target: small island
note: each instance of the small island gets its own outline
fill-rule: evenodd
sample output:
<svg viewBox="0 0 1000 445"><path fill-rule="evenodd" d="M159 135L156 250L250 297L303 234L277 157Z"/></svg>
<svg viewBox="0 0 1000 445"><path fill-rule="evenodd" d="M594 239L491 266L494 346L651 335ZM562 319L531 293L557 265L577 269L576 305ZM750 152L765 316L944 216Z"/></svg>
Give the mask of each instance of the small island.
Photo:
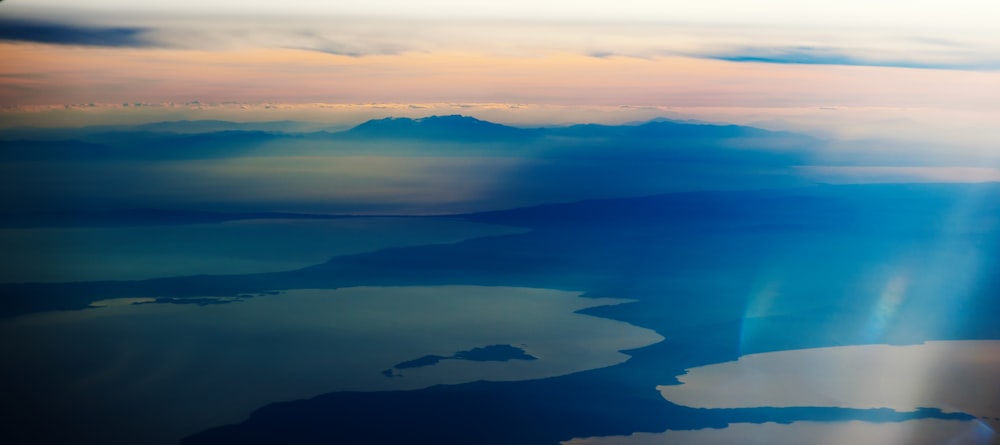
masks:
<svg viewBox="0 0 1000 445"><path fill-rule="evenodd" d="M475 348L463 351L459 351L450 356L428 355L412 360L401 362L388 369L381 371L387 377L401 376L396 372L397 370L415 368L435 365L443 360L493 361L526 360L537 360L537 358L527 353L524 349L511 345L503 345L499 344Z"/></svg>

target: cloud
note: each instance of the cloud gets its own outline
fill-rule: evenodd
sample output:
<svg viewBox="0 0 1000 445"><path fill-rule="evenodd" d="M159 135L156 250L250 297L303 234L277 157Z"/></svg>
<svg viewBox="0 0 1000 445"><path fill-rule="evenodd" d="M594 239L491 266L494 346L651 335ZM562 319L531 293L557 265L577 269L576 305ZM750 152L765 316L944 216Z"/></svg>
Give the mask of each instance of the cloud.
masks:
<svg viewBox="0 0 1000 445"><path fill-rule="evenodd" d="M735 62L747 62L789 64L871 66L907 68L936 69L985 70L1000 68L1000 61L989 58L973 60L954 58L943 60L926 55L914 54L909 57L893 57L892 53L887 54L869 55L857 52L852 52L845 48L831 47L796 46L775 46L773 47L756 47L740 48L716 53L710 52L698 54L690 54L690 56Z"/></svg>
<svg viewBox="0 0 1000 445"><path fill-rule="evenodd" d="M146 47L157 46L155 42L146 37L147 29L138 27L103 27L75 25L46 21L7 19L0 19L0 40L30 42L66 45L101 46L110 47Z"/></svg>
<svg viewBox="0 0 1000 445"><path fill-rule="evenodd" d="M461 0L428 0L417 2L402 0L371 0L363 2L336 2L317 0L293 0L281 2L279 9L272 0L177 0L166 2L123 2L119 0L37 0L33 2L15 2L9 7L23 10L47 8L51 11L83 10L88 11L112 11L119 14L155 14L164 16L183 13L205 16L232 16L235 12L241 15L273 18L279 15L306 17L365 17L392 16L410 20L441 18L448 20L472 20L484 18L553 20L558 19L579 22L607 21L646 22L668 18L683 23L714 23L725 24L737 21L757 23L769 27L801 26L814 28L846 25L887 28L926 27L934 26L993 29L996 21L991 13L994 6L992 0L955 0L948 2L920 1L901 4L897 2L874 2L863 0L842 0L827 3L820 9L810 2L786 0L760 0L753 2L738 0L709 0L698 2L631 0L591 0L587 1L555 0L540 2L533 0L512 0L504 2L472 2Z"/></svg>
<svg viewBox="0 0 1000 445"><path fill-rule="evenodd" d="M352 57L414 53L464 53L531 57L570 53L600 58L627 57L646 59L681 56L715 60L781 64L838 65L967 70L1000 70L1000 60L996 56L1000 43L995 34L976 27L956 28L954 24L938 26L928 22L913 22L904 27L887 27L878 20L866 25L834 21L811 27L800 23L770 26L763 22L734 18L729 21L700 16L687 21L672 14L670 19L627 19L606 14L583 21L566 17L544 16L529 20L522 17L495 18L477 15L458 20L423 15L363 14L333 9L299 10L287 12L280 20L257 13L234 17L218 14L197 14L199 9L170 6L169 13L138 9L130 12L103 8L92 3L90 9L62 10L18 6L0 25L0 39L74 45L133 47L156 46L204 50L278 48L303 50Z"/></svg>

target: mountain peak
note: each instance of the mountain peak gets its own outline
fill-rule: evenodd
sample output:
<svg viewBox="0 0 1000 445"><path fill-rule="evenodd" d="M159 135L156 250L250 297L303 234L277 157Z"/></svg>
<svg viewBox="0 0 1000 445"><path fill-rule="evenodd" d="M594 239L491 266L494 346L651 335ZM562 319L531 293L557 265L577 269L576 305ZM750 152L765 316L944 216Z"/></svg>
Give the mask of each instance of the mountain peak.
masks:
<svg viewBox="0 0 1000 445"><path fill-rule="evenodd" d="M478 119L474 117L457 114L451 115L434 115L416 119L414 121L418 123L429 124L449 124L478 125L483 124L500 125Z"/></svg>
<svg viewBox="0 0 1000 445"><path fill-rule="evenodd" d="M460 115L434 115L416 119L404 117L391 117L369 120L343 133L345 136L372 138L399 139L470 140L485 140L508 139L519 137L523 137L527 134L527 130L516 128L481 120L473 117Z"/></svg>

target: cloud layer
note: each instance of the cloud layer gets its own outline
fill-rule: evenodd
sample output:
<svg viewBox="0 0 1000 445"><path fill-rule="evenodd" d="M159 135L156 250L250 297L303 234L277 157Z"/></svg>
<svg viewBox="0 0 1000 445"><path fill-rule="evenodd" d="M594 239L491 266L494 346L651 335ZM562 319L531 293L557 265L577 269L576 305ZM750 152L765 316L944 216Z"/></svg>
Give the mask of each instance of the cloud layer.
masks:
<svg viewBox="0 0 1000 445"><path fill-rule="evenodd" d="M156 45L144 37L145 29L133 27L104 27L84 26L55 22L24 20L0 19L0 40L34 42L55 44L118 47L142 47Z"/></svg>
<svg viewBox="0 0 1000 445"><path fill-rule="evenodd" d="M717 1L714 7L637 2L634 9L598 2L581 5L543 5L471 6L444 1L416 7L404 2L382 1L383 7L292 2L280 11L270 11L260 2L240 2L238 16L227 12L226 2L183 2L151 6L89 2L86 6L54 0L31 5L13 4L0 34L0 40L103 46L150 46L215 50L275 48L300 49L347 56L455 51L497 55L536 56L559 53L646 58L680 56L744 62L872 66L976 70L1000 68L1000 38L980 16L990 4L971 0L965 10L950 4L945 8L928 4L910 5L904 10L890 6L863 6L851 0L822 14L795 3L772 1L751 8L739 2Z"/></svg>

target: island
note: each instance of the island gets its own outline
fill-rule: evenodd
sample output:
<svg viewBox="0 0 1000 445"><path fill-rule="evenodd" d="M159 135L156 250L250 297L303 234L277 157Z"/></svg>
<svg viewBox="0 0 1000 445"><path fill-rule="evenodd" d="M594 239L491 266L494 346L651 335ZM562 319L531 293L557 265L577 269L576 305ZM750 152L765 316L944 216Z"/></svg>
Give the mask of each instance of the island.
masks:
<svg viewBox="0 0 1000 445"><path fill-rule="evenodd" d="M530 355L522 348L511 345L498 344L481 347L477 347L469 350L459 351L450 356L428 355L412 360L401 362L388 369L381 371L387 377L391 377L402 376L397 371L403 369L417 368L435 365L443 360L491 361L528 360L537 360L537 357Z"/></svg>

